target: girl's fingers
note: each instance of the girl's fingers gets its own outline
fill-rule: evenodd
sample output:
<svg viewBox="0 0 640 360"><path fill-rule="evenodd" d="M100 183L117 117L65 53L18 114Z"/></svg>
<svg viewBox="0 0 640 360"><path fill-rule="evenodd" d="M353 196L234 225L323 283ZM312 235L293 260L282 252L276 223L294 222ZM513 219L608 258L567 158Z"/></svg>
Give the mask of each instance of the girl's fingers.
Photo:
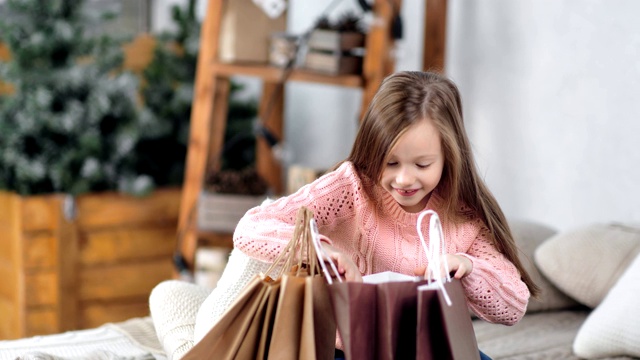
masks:
<svg viewBox="0 0 640 360"><path fill-rule="evenodd" d="M466 271L465 270L463 267L459 267L457 271L455 272L454 277L456 279L460 279L464 276Z"/></svg>

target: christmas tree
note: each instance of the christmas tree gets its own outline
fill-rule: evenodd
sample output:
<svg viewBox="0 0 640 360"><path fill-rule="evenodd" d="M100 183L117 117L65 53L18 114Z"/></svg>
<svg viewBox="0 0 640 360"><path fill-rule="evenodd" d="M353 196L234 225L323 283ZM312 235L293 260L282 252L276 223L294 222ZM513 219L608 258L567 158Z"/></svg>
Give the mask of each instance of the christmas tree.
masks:
<svg viewBox="0 0 640 360"><path fill-rule="evenodd" d="M137 149L143 142L164 136L173 130L141 105L137 78L132 74L122 71L123 41L95 31L97 21L108 21L109 14L97 16L86 11L84 0L9 0L4 3L5 12L0 19L0 39L10 50L11 60L0 64L0 79L12 85L13 92L0 96L0 188L24 194L36 194L58 192L77 194L93 191L116 190L142 195L155 187L154 179L147 173L141 172Z"/></svg>
<svg viewBox="0 0 640 360"><path fill-rule="evenodd" d="M194 89L195 73L199 47L200 24L195 15L195 0L190 0L186 8L176 5L172 6L172 17L174 28L158 34L153 59L143 72L142 95L146 105L155 116L172 129L163 136L142 141L138 145L135 151L139 154L138 163L139 169L151 175L160 185L181 185L184 176L186 155L188 144L190 118Z"/></svg>

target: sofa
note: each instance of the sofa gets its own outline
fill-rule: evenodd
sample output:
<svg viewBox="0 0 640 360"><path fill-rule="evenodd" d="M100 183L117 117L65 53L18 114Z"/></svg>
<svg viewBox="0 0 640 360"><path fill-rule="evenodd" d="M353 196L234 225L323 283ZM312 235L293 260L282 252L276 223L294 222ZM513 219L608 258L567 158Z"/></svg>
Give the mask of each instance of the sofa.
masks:
<svg viewBox="0 0 640 360"><path fill-rule="evenodd" d="M640 226L616 224L593 224L561 233L539 223L511 219L510 224L524 264L542 290L538 299L532 299L522 320L514 326L490 324L475 318L473 323L479 348L493 359L527 360L560 359L636 359L640 358L640 286ZM151 298L152 316L114 324L107 324L98 328L45 336L0 342L0 359L77 359L81 358L110 359L125 357L131 359L177 359L193 345L197 314L212 297L213 292L197 285L175 280L164 283L154 289ZM218 284L239 285L232 278L246 277L234 269L253 274L263 265L232 252L234 265L228 266ZM156 308L173 308L179 311L152 311ZM161 302L168 298L172 299L173 305Z"/></svg>
<svg viewBox="0 0 640 360"><path fill-rule="evenodd" d="M539 297L530 301L525 315L519 323L511 327L487 323L479 320L473 321L479 348L494 359L524 360L549 359L627 359L640 358L640 236L640 226L617 224L591 224L559 233L547 226L529 221L511 220L510 224L524 264L542 291Z"/></svg>

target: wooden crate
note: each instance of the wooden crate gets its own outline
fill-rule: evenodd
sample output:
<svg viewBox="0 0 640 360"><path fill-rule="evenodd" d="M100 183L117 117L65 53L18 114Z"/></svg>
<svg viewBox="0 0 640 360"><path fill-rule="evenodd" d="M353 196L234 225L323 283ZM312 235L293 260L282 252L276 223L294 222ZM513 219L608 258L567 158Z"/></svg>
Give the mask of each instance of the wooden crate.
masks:
<svg viewBox="0 0 640 360"><path fill-rule="evenodd" d="M0 339L11 339L94 327L109 322L121 321L133 317L148 315L148 297L155 284L173 277L172 256L176 246L176 234L180 195L180 189L161 189L142 199L115 193L89 194L72 199L61 195L51 195L22 197L12 193L0 192L0 295Z"/></svg>
<svg viewBox="0 0 640 360"><path fill-rule="evenodd" d="M365 34L357 32L341 32L330 30L315 29L317 30L312 31L307 45L310 49L318 51L326 51L334 53L341 53L346 51L350 51L357 48L361 48L365 46Z"/></svg>
<svg viewBox="0 0 640 360"><path fill-rule="evenodd" d="M337 53L318 51L310 51L306 53L304 63L304 69L328 75L337 76L335 75L357 74L362 72L363 58L360 56L354 56Z"/></svg>
<svg viewBox="0 0 640 360"><path fill-rule="evenodd" d="M266 195L255 196L232 194L222 194L214 192L204 191L200 194L198 205L197 218L198 229L202 231L210 231L228 233L233 233L238 223L248 210L259 205L265 201L267 197Z"/></svg>

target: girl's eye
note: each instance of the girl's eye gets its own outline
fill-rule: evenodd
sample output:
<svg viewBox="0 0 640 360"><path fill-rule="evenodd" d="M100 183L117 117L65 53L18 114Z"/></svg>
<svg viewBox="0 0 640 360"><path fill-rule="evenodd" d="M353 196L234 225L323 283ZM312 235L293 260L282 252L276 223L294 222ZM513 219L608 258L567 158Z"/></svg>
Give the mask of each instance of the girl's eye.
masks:
<svg viewBox="0 0 640 360"><path fill-rule="evenodd" d="M394 166L398 164L397 162L389 162L388 161L387 166Z"/></svg>
<svg viewBox="0 0 640 360"><path fill-rule="evenodd" d="M427 168L431 165L429 164L416 164L417 167L421 169Z"/></svg>

